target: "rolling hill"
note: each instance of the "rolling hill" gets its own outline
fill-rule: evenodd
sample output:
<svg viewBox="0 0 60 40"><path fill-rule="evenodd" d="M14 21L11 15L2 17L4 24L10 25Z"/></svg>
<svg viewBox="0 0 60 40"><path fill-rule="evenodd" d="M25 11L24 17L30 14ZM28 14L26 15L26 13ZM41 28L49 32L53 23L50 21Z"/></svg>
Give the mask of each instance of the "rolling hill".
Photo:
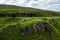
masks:
<svg viewBox="0 0 60 40"><path fill-rule="evenodd" d="M47 17L50 16L48 17L55 16L60 16L60 12L51 11L39 9L30 8L26 7L22 7L9 5L0 5L0 17L43 17L43 16Z"/></svg>
<svg viewBox="0 0 60 40"><path fill-rule="evenodd" d="M0 40L60 40L60 12L51 11L38 9L31 8L25 7L21 7L9 5L0 5Z"/></svg>
<svg viewBox="0 0 60 40"><path fill-rule="evenodd" d="M5 17L1 18L0 19L1 19L0 22L0 40L60 40L60 18L50 17L44 17L46 18L42 17L21 17L17 18L19 17L13 18L8 18L10 17L6 18L7 17L3 18Z"/></svg>

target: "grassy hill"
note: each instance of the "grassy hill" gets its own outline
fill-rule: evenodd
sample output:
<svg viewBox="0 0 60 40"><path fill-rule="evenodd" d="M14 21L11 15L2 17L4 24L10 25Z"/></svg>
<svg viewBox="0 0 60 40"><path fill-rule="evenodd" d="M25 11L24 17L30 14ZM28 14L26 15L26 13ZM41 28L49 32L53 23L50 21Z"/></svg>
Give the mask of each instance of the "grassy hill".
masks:
<svg viewBox="0 0 60 40"><path fill-rule="evenodd" d="M55 16L60 16L60 12L49 11L47 10L37 9L25 7L14 6L10 5L0 5L0 16L3 17L39 17L46 16L44 17L50 16L48 17Z"/></svg>
<svg viewBox="0 0 60 40"><path fill-rule="evenodd" d="M18 17L14 18L0 18L1 19L0 22L0 40L60 40L60 18L50 17L44 17L46 18L42 17L24 17L16 18ZM35 26L35 24L36 24L36 25ZM41 29L41 27L42 27L42 28ZM36 28L36 29L35 30L35 28ZM25 31L24 32L24 30L25 30Z"/></svg>
<svg viewBox="0 0 60 40"><path fill-rule="evenodd" d="M60 40L60 12L57 12L45 10L37 9L25 7L21 7L9 5L0 5L0 40Z"/></svg>

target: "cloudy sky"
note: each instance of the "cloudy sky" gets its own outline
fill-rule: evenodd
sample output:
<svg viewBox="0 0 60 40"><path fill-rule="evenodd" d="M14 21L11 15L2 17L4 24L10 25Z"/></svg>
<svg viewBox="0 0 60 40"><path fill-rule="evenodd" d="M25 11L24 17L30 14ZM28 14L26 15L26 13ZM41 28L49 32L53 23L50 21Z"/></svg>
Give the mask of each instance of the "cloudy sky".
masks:
<svg viewBox="0 0 60 40"><path fill-rule="evenodd" d="M14 5L27 7L31 7L41 9L47 9L60 11L60 0L0 0L0 4L5 4Z"/></svg>

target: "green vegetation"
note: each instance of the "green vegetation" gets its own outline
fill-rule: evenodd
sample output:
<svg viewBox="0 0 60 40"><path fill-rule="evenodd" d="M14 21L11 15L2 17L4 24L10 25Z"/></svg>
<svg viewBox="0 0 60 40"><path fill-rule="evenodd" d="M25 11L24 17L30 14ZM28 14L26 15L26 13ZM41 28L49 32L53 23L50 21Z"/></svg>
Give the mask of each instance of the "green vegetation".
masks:
<svg viewBox="0 0 60 40"><path fill-rule="evenodd" d="M0 40L60 40L60 28L59 30L60 26L60 18L50 17L44 17L46 18L42 17L21 17L17 18L19 17L14 18L10 17L11 18L0 18L1 19L0 22L1 20L0 25L1 25L0 30ZM45 22L48 24L47 26L46 24L46 27L50 27L48 25L49 25L53 28L52 29L51 33L47 32L48 31L44 32L40 32L42 33L36 32L32 31L34 30L30 31L29 30L29 34L23 36L20 31L21 31L21 28L30 27L36 23L39 22L39 21L44 23ZM50 19L54 19L56 23L56 25L55 26L49 22ZM4 25L4 26L3 27L3 25Z"/></svg>
<svg viewBox="0 0 60 40"><path fill-rule="evenodd" d="M25 7L20 7L16 6L4 5L0 5L0 17L43 17L44 16L45 17L50 16L48 17L55 16L60 16L60 12L56 12L45 10L37 9Z"/></svg>
<svg viewBox="0 0 60 40"><path fill-rule="evenodd" d="M56 12L52 11L44 10L31 8L23 7L14 6L10 5L0 5L0 40L60 40L60 12Z"/></svg>

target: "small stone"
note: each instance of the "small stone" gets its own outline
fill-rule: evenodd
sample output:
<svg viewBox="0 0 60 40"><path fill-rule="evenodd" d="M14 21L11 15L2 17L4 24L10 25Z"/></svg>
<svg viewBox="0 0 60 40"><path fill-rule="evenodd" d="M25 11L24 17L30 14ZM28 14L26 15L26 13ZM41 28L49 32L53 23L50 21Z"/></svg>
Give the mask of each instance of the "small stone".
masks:
<svg viewBox="0 0 60 40"><path fill-rule="evenodd" d="M51 19L49 20L50 24L51 24L55 26L56 22L54 19Z"/></svg>
<svg viewBox="0 0 60 40"><path fill-rule="evenodd" d="M28 28L26 27L24 28L22 28L21 31L22 35L26 35L28 32Z"/></svg>

